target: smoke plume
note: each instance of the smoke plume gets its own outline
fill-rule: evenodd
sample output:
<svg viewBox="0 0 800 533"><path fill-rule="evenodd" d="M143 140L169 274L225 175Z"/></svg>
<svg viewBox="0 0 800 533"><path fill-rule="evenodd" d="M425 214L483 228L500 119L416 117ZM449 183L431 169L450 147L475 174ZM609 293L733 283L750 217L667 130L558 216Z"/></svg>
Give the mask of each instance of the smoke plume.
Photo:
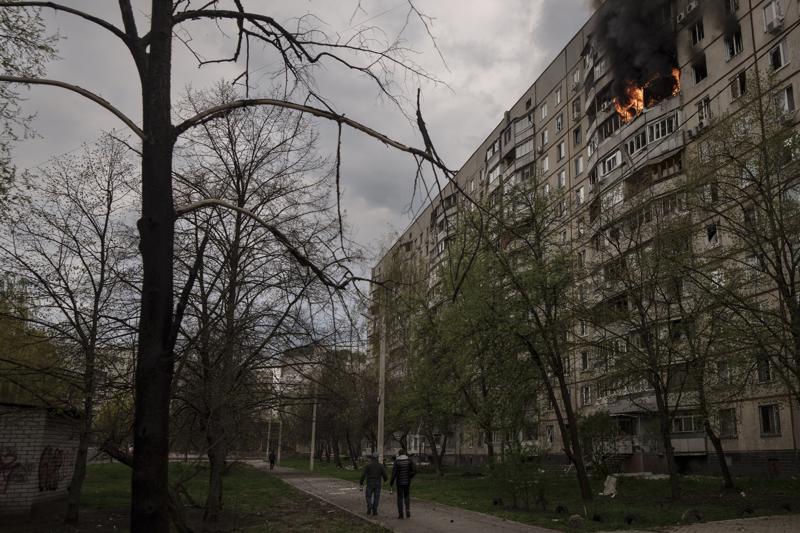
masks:
<svg viewBox="0 0 800 533"><path fill-rule="evenodd" d="M668 0L595 0L595 5L599 11L593 34L600 51L604 54L614 80L611 89L611 95L622 102L629 99L626 89L632 86L646 87L645 101L650 105L673 94L678 82L672 74L677 64L677 41Z"/></svg>

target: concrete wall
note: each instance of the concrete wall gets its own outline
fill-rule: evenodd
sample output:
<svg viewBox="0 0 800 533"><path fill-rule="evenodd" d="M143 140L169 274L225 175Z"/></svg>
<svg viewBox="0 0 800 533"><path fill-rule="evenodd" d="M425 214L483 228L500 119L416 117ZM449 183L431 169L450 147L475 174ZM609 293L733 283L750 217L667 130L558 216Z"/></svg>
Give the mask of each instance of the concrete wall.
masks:
<svg viewBox="0 0 800 533"><path fill-rule="evenodd" d="M27 515L40 506L63 502L67 494L67 488L73 472L78 442L79 420L43 408L0 404L0 516Z"/></svg>

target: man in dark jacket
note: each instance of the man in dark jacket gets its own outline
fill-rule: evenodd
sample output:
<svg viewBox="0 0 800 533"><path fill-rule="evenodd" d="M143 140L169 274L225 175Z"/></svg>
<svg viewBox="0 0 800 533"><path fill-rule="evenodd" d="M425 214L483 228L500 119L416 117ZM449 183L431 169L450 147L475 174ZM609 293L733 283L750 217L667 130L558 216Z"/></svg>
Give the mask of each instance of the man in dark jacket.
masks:
<svg viewBox="0 0 800 533"><path fill-rule="evenodd" d="M382 483L387 480L387 476L385 468L378 460L378 453L373 453L371 462L363 469L360 481L360 486L363 487L366 479L366 490L367 514L377 516L377 510L379 502Z"/></svg>
<svg viewBox="0 0 800 533"><path fill-rule="evenodd" d="M406 450L400 450L393 465L390 486L397 482L397 501L399 520L404 518L403 510L405 507L405 517L410 519L410 487L411 481L416 473L415 467L413 463L406 454Z"/></svg>

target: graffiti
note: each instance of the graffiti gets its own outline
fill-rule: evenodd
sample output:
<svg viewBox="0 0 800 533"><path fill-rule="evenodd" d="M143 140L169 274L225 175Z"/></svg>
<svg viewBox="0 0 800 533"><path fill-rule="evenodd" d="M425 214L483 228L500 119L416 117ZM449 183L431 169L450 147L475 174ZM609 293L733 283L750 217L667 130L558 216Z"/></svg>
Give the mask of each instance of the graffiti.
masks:
<svg viewBox="0 0 800 533"><path fill-rule="evenodd" d="M59 482L61 479L61 470L64 460L64 454L62 449L49 446L44 448L40 457L38 473L40 491L52 491L57 490Z"/></svg>
<svg viewBox="0 0 800 533"><path fill-rule="evenodd" d="M21 465L17 462L17 455L15 449L7 448L0 453L0 494L6 494L8 487L12 480L15 472Z"/></svg>

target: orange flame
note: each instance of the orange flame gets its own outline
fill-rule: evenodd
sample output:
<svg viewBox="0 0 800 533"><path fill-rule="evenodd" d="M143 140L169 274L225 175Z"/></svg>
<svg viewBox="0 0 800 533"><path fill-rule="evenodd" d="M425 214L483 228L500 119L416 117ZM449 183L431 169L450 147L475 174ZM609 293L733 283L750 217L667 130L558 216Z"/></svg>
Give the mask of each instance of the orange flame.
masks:
<svg viewBox="0 0 800 533"><path fill-rule="evenodd" d="M625 99L621 100L615 97L613 100L614 107L622 122L629 123L642 114L646 107L650 107L658 103L658 100L645 101L645 90L659 77L654 77L641 86L631 83L625 88ZM681 89L681 71L677 68L672 69L673 89L671 96L677 95Z"/></svg>

